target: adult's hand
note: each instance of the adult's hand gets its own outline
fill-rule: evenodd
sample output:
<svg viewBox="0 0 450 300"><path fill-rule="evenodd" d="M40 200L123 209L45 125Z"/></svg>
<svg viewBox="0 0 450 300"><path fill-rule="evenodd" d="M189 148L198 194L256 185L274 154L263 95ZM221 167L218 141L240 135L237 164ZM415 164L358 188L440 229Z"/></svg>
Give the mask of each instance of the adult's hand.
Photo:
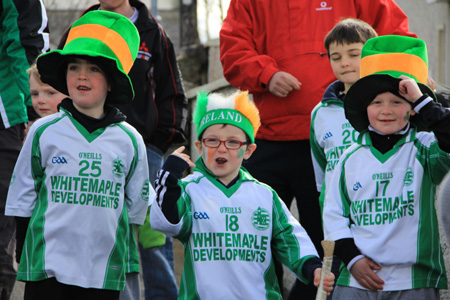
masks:
<svg viewBox="0 0 450 300"><path fill-rule="evenodd" d="M275 73L272 77L269 82L269 87L268 85L269 92L278 97L285 97L293 90L300 90L301 84L295 77L288 73L281 71Z"/></svg>

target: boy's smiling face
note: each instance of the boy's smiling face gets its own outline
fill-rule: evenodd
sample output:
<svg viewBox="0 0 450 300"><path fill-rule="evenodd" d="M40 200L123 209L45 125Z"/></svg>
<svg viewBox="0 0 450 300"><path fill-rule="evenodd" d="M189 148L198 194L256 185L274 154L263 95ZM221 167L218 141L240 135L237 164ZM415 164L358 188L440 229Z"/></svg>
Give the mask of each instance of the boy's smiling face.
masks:
<svg viewBox="0 0 450 300"><path fill-rule="evenodd" d="M411 116L415 115L415 112L407 101L389 92L383 92L385 93L378 94L372 102L368 105L367 110L368 119L371 126L378 131L384 134L392 134L402 130L408 123Z"/></svg>
<svg viewBox="0 0 450 300"><path fill-rule="evenodd" d="M108 93L111 89L110 85L103 70L96 64L84 59L79 58L75 58L68 63L66 76L68 92L76 108L81 112L89 116L96 118L102 117L104 110L104 105Z"/></svg>
<svg viewBox="0 0 450 300"><path fill-rule="evenodd" d="M220 143L219 148L213 148L205 146L201 141L196 141L195 144L199 151L208 170L214 174L223 184L228 185L238 174L243 161L243 159L248 159L252 154L256 148L256 144L243 145L238 149L235 150L226 148L224 143ZM246 142L246 136L243 130L235 126L226 124L214 124L205 129L202 135L203 139L208 138L218 139L223 141L228 140L234 140L242 142Z"/></svg>
<svg viewBox="0 0 450 300"><path fill-rule="evenodd" d="M345 87L345 93L350 87L350 86L360 78L360 66L361 50L363 46L362 42L348 44L344 43L344 44L334 42L329 45L329 56L330 62L333 72L338 80L344 83Z"/></svg>

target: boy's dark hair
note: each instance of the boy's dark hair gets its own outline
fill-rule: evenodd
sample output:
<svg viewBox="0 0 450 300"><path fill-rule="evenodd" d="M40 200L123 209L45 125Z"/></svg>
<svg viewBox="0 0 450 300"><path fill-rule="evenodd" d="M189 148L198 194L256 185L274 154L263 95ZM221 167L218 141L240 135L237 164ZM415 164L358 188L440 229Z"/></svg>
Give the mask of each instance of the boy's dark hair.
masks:
<svg viewBox="0 0 450 300"><path fill-rule="evenodd" d="M347 44L358 43L360 42L364 44L369 39L378 36L375 30L367 23L361 20L352 18L346 18L348 19L343 19L333 27L333 28L326 36L324 41L324 45L326 49L329 58L329 48L330 44L334 42L338 44Z"/></svg>

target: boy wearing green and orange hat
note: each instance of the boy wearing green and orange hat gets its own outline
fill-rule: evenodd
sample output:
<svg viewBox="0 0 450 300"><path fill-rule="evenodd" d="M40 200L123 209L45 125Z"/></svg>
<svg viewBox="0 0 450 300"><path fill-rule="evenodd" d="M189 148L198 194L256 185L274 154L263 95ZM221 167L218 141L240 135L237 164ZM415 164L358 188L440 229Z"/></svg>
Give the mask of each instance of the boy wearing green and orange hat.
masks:
<svg viewBox="0 0 450 300"><path fill-rule="evenodd" d="M439 289L447 289L447 282L444 262L440 246L438 224L434 203L436 188L450 168L450 112L437 103L433 91L425 85L428 73L426 44L420 39L398 36L381 36L369 40L362 49L361 60L361 78L350 87L344 99L345 115L354 128L360 132L357 142L344 152L336 168L326 195L323 215L325 238L336 242L335 253L346 265L338 280L333 299L430 299L439 299Z"/></svg>
<svg viewBox="0 0 450 300"><path fill-rule="evenodd" d="M135 129L125 122L125 117L120 111L109 104L131 102L134 94L128 73L138 52L139 36L135 26L127 18L115 13L98 11L86 14L72 25L67 42L62 50L55 50L40 56L37 62L42 81L70 96L62 101L56 114L41 118L32 125L16 165L9 189L5 214L18 217L18 239L24 242L17 279L25 282L25 299L119 299L119 291L125 288L125 274L133 263L139 267L135 237L129 224L143 224L151 196L154 192L149 182L146 149L141 136Z"/></svg>
<svg viewBox="0 0 450 300"><path fill-rule="evenodd" d="M194 121L197 129L197 140L195 144L201 156L194 164L186 154L182 153L183 147L176 150L169 156L160 172L156 185L157 198L150 211L151 224L153 228L179 239L185 245L185 261L179 294L179 299L282 299L271 254L278 258L304 282L311 281L318 285L321 273L321 262L312 242L306 232L290 213L285 205L271 188L253 178L242 166L243 160L249 158L256 148L254 137L260 125L258 110L245 91L230 95L200 93L197 99ZM335 276L331 274L325 280L325 291L331 291ZM181 180L184 171L190 167L194 167L192 174Z"/></svg>

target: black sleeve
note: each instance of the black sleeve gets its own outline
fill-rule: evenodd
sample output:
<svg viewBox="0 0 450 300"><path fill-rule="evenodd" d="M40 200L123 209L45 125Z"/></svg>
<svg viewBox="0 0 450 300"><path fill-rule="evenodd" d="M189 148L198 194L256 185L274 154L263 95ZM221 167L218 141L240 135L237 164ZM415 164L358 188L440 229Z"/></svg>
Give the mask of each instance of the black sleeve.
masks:
<svg viewBox="0 0 450 300"><path fill-rule="evenodd" d="M173 155L169 155L162 168L158 173L158 178L156 182L156 203L160 206L163 213L170 223L175 224L179 222L177 202L181 195L181 188L178 184L178 180L182 178L184 171L189 168L189 164L185 161L177 156Z"/></svg>
<svg viewBox="0 0 450 300"><path fill-rule="evenodd" d="M420 118L435 135L438 142L440 148L444 151L450 153L450 110L446 108L442 107L442 105L433 101L431 101L424 106L420 109L419 114Z"/></svg>
<svg viewBox="0 0 450 300"><path fill-rule="evenodd" d="M33 63L39 54L49 51L49 37L48 20L45 9L42 2L37 0L15 0L13 1L18 13L17 23L20 33L20 41L25 51L29 66Z"/></svg>
<svg viewBox="0 0 450 300"><path fill-rule="evenodd" d="M359 255L361 255L361 253L355 244L354 239L352 238L344 238L346 239L341 239L336 241L335 244L335 255L339 257L344 263L347 266L350 261L354 258Z"/></svg>
<svg viewBox="0 0 450 300"><path fill-rule="evenodd" d="M15 217L16 225L16 262L20 264L20 260L24 244L29 223L31 218L17 217Z"/></svg>
<svg viewBox="0 0 450 300"><path fill-rule="evenodd" d="M41 117L37 114L32 106L27 106L27 110L28 120L30 121L34 121L40 118Z"/></svg>
<svg viewBox="0 0 450 300"><path fill-rule="evenodd" d="M322 267L322 263L320 259L318 257L314 257L309 259L303 264L302 271L303 275L307 278L310 283L313 283L314 281L314 270Z"/></svg>
<svg viewBox="0 0 450 300"><path fill-rule="evenodd" d="M181 73L179 69L173 44L166 32L159 25L159 30L157 37L159 44L154 48L155 54L155 69L158 72L153 72L155 83L155 99L158 111L158 122L155 134L152 138L151 143L161 149L165 152L172 143L184 143L187 139L188 100L185 94Z"/></svg>
<svg viewBox="0 0 450 300"><path fill-rule="evenodd" d="M64 46L66 42L68 37L68 33L69 33L71 27L68 27L62 35L62 36L57 47L57 49L63 49Z"/></svg>

